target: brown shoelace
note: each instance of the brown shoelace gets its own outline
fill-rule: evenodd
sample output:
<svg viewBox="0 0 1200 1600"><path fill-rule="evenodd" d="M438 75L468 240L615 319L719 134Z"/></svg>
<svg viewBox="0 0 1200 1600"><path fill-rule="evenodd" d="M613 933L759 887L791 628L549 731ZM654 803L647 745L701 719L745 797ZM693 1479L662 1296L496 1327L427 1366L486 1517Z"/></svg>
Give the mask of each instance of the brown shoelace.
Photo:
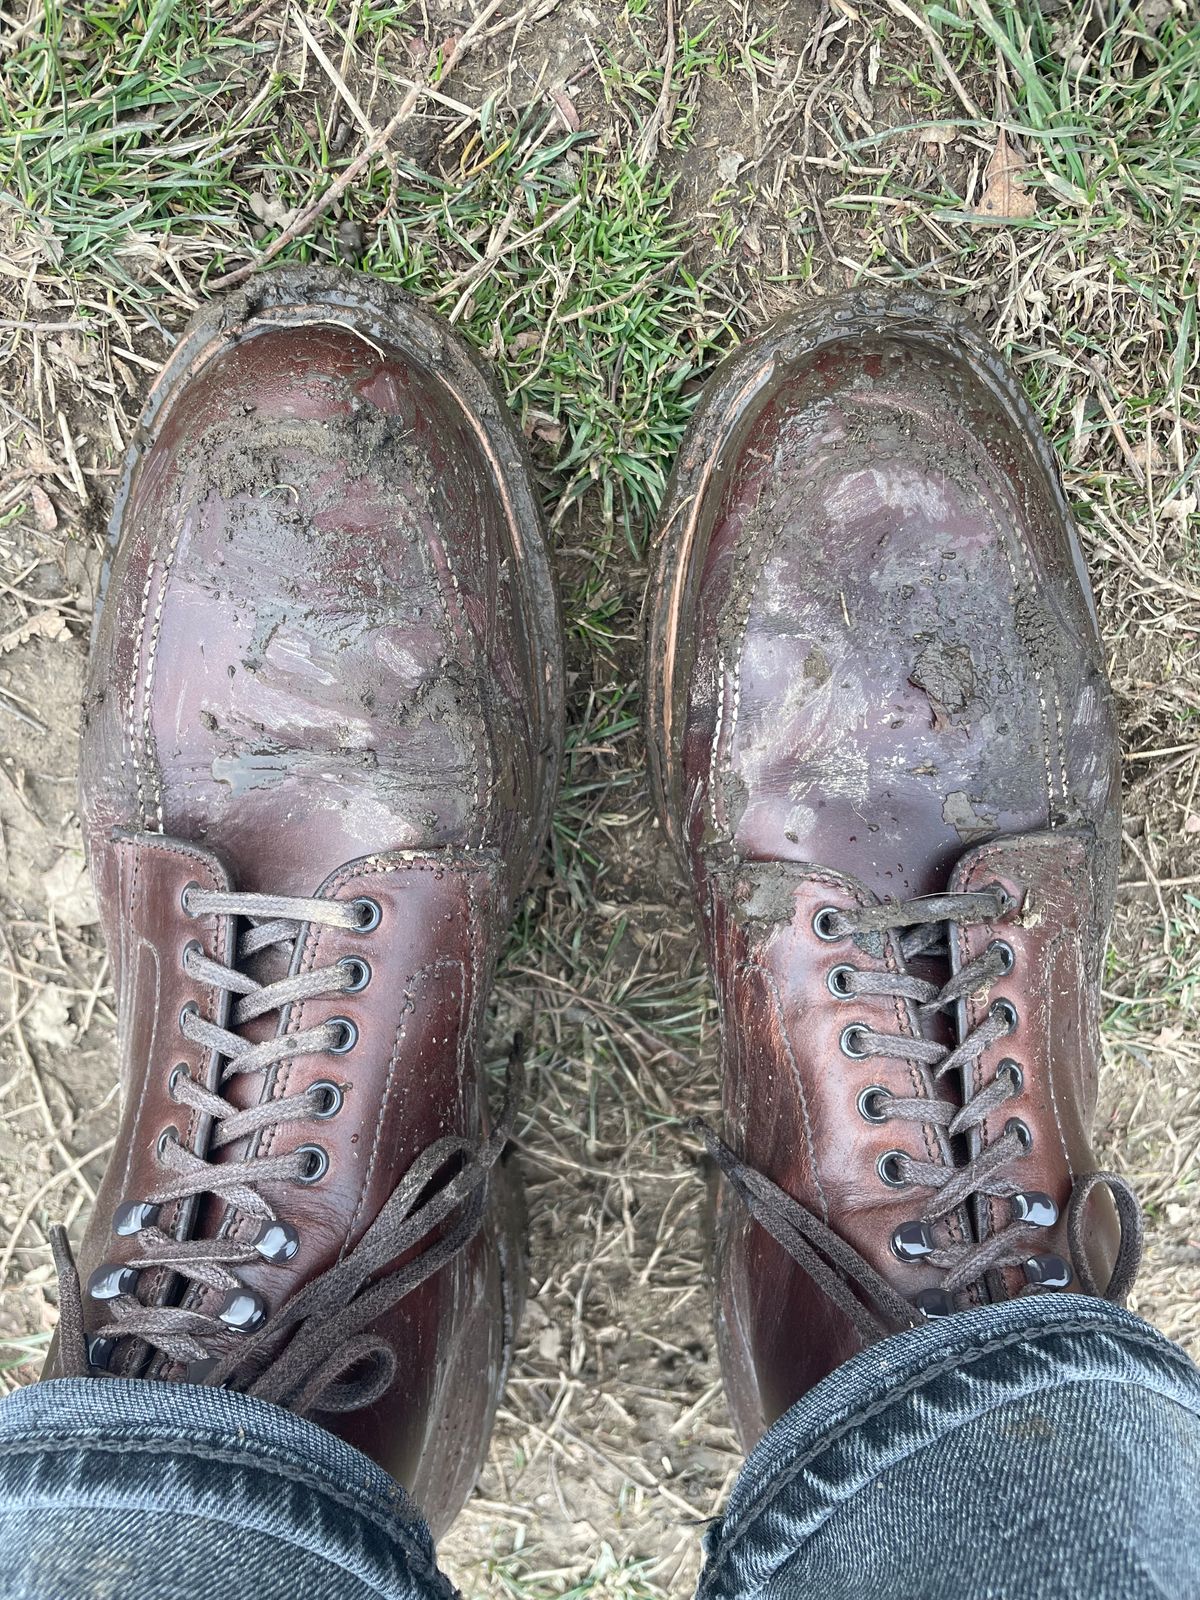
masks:
<svg viewBox="0 0 1200 1600"><path fill-rule="evenodd" d="M281 1156L210 1162L167 1137L160 1140L157 1155L165 1177L156 1189L128 1210L148 1219L139 1227L130 1269L166 1268L180 1287L168 1305L144 1304L133 1291L109 1299L110 1320L85 1339L82 1290L64 1229L51 1234L60 1290L60 1354L65 1375L87 1375L96 1341L138 1340L144 1349L184 1365L190 1378L238 1388L299 1412L348 1410L369 1404L389 1388L395 1377L395 1357L386 1342L365 1330L457 1254L478 1232L486 1210L490 1175L511 1135L521 1076L519 1039L509 1058L505 1105L492 1133L480 1142L448 1135L423 1150L354 1249L269 1315L230 1341L230 1323L180 1302L199 1285L237 1299L242 1289L235 1268L264 1258L264 1242L294 1254L296 1231L267 1202L257 1186L266 1180L312 1182L313 1145ZM184 966L199 981L237 996L225 1029L186 1009L179 1023L185 1036L217 1053L222 1087L237 1075L263 1072L282 1059L345 1049L350 1023L339 1019L253 1044L233 1030L273 1010L316 996L355 991L362 986L362 964L352 960L263 984L245 970L255 955L282 946L287 966L309 923L350 929L362 926L360 902L207 892L192 888L185 903L191 915L224 914L245 919L234 966L224 966L190 946ZM279 1124L329 1116L342 1091L331 1082L242 1111L177 1069L171 1082L174 1099L211 1119L210 1152ZM194 1202L207 1195L222 1197L233 1211L259 1224L253 1236L224 1226L215 1238L176 1237L157 1226L158 1209L172 1202ZM228 1354L213 1355L214 1342Z"/></svg>
<svg viewBox="0 0 1200 1600"><path fill-rule="evenodd" d="M920 1322L921 1314L824 1222L762 1174L747 1165L701 1120L693 1124L713 1158L755 1218L795 1259L868 1341ZM1066 1215L1071 1267L1082 1291L1116 1301L1125 1300L1140 1265L1143 1232L1140 1207L1128 1183L1114 1172L1094 1172L1077 1178ZM857 934L897 934L905 965L920 956L948 959L950 926L997 922L1012 905L1006 890L995 884L980 890L825 913L821 936L832 941ZM919 1222L932 1226L978 1196L1012 1197L1022 1192L1013 1167L1027 1148L1028 1131L1014 1118L999 1137L960 1165L944 1166L895 1152L891 1181L933 1191ZM910 973L867 972L848 963L835 970L839 996L884 995L910 1001L923 1021L988 988L1012 968L1012 951L999 939L941 986ZM920 1036L880 1033L858 1023L845 1030L842 1046L852 1058L887 1057L922 1064L937 1082L975 1063L1014 1026L1011 1008L1002 1000L953 1048ZM971 1133L1019 1092L1016 1063L1002 1062L990 1081L961 1105L947 1099L878 1095L870 1113L875 1121L899 1120L937 1126L951 1139ZM945 1294L953 1295L985 1279L995 1287L1001 1269L1024 1265L1036 1248L1036 1231L1015 1219L982 1239L949 1243L922 1253L922 1262L943 1270ZM1108 1285L1098 1287L1083 1245L1084 1212L1090 1195L1102 1184L1111 1192L1122 1230L1118 1255Z"/></svg>

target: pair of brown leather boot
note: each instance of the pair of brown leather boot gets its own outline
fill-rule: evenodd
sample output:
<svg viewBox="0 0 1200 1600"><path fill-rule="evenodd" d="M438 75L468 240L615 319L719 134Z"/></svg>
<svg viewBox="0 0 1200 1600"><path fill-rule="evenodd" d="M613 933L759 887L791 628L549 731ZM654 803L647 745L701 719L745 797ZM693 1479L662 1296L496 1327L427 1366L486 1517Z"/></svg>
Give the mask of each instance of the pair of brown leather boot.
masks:
<svg viewBox="0 0 1200 1600"><path fill-rule="evenodd" d="M116 1148L76 1272L60 1235L61 1327L47 1372L226 1384L319 1419L393 1472L441 1530L470 1493L509 1363L524 1283L516 1175L504 1156L512 1112L489 1113L480 1026L511 907L537 861L553 804L564 722L560 627L546 539L520 437L485 372L452 333L401 293L341 272L276 273L197 317L155 387L117 498L84 710L82 810L117 992L124 1103ZM1013 380L977 333L933 301L861 297L821 308L746 345L714 375L683 447L665 505L648 649L650 762L662 823L690 873L722 1015L725 1133L708 1144L727 1176L717 1226L718 1329L732 1410L747 1444L814 1382L871 1340L931 1316L1041 1289L1123 1295L1137 1260L1137 1209L1120 1181L1092 1172L1099 974L1115 883L1119 774L1111 702L1081 550L1047 445Z"/></svg>

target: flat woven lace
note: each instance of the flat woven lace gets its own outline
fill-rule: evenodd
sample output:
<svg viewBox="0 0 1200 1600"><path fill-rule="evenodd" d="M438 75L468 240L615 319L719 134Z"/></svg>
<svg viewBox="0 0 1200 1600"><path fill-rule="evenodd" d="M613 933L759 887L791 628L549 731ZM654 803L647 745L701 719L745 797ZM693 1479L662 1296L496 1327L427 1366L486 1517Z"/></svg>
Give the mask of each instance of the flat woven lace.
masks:
<svg viewBox="0 0 1200 1600"><path fill-rule="evenodd" d="M745 1163L699 1118L691 1125L704 1139L709 1153L755 1218L793 1257L869 1341L921 1322L922 1316L858 1252L790 1194ZM1140 1207L1128 1183L1116 1173L1098 1170L1075 1179L1066 1217L1072 1269L1081 1291L1116 1301L1125 1300L1140 1265L1143 1229ZM826 938L897 934L904 967L920 956L949 960L950 927L997 923L1012 906L1011 898L1000 884L985 888L827 913ZM897 1152L893 1180L928 1192L920 1221L934 1225L982 1196L1005 1198L1020 1193L1019 1162L1028 1149L1024 1127L1011 1120L1002 1133L959 1164L940 1165ZM843 966L839 994L845 996L892 996L911 1003L921 1023L988 989L1010 970L1011 952L996 941L941 985L907 972L878 972ZM982 1063L986 1053L1013 1029L1012 1012L996 1004L953 1048L920 1035L882 1033L861 1025L852 1029L854 1058L886 1057L923 1065L938 1084ZM922 1257L922 1264L942 1269L944 1291L952 1296L986 1279L992 1299L1000 1289L1002 1269L1021 1266L1039 1247L1038 1230L1014 1220L977 1240L949 1241ZM937 1126L952 1141L971 1134L1020 1092L1012 1073L998 1071L961 1105L951 1099L876 1095L874 1118ZM1102 1184L1112 1193L1122 1233L1116 1263L1103 1291L1097 1284L1084 1245L1085 1210L1092 1193Z"/></svg>
<svg viewBox="0 0 1200 1600"><path fill-rule="evenodd" d="M493 1130L480 1141L449 1135L423 1150L352 1250L299 1290L252 1333L234 1334L218 1317L182 1303L193 1289L233 1292L241 1287L235 1268L263 1260L254 1246L255 1230L230 1226L236 1215L264 1225L280 1221L258 1187L265 1182L311 1182L311 1149L213 1162L187 1149L175 1138L163 1138L157 1148L163 1179L143 1200L158 1207L217 1195L231 1210L216 1237L176 1237L155 1225L141 1228L130 1267L167 1269L181 1287L169 1304L145 1304L132 1293L108 1302L111 1318L91 1338L133 1339L202 1375L205 1382L237 1388L301 1413L346 1411L373 1403L395 1381L395 1356L386 1341L368 1331L371 1325L460 1252L480 1230L487 1209L490 1175L511 1136L521 1080L521 1045L518 1037L509 1056L505 1103ZM308 999L347 992L357 986L356 968L345 962L261 984L244 969L266 948L281 948L288 966L310 924L356 930L361 914L353 902L191 890L185 901L191 916L218 915L245 919L234 964L226 967L190 945L183 962L191 978L234 997L225 1028L186 1008L179 1023L185 1037L212 1050L219 1063L219 1088L246 1074L264 1074L280 1061L344 1048L344 1024L333 1021L253 1043L234 1031L261 1016ZM243 1111L177 1069L171 1084L175 1099L211 1122L210 1153L274 1127L322 1117L325 1105L311 1090L263 1102ZM52 1231L60 1301L59 1359L65 1376L84 1376L90 1371L79 1276L63 1228Z"/></svg>

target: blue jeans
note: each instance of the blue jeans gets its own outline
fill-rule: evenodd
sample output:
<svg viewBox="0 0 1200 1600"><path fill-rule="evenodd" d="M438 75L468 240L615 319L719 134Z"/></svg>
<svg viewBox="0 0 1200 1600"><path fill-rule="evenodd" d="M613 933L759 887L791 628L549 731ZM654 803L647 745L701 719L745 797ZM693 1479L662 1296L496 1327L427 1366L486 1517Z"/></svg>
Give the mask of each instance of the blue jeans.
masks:
<svg viewBox="0 0 1200 1600"><path fill-rule="evenodd" d="M942 1319L879 1344L841 1368L781 1417L746 1462L722 1519L708 1531L700 1597L832 1600L1135 1600L1200 1596L1200 1373L1177 1348L1137 1318L1098 1301L1059 1296L1031 1298ZM410 1496L367 1459L317 1426L260 1401L220 1390L122 1380L59 1380L23 1390L0 1404L0 1600L449 1600L454 1588L438 1571L432 1541Z"/></svg>

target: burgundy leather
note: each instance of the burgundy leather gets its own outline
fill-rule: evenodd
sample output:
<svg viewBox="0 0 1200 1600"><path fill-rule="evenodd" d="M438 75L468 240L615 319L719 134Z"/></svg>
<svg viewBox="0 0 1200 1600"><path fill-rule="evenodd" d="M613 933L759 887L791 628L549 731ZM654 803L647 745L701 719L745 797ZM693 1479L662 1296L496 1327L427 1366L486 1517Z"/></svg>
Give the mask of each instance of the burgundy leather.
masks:
<svg viewBox="0 0 1200 1600"><path fill-rule="evenodd" d="M651 593L648 660L650 757L662 822L690 875L721 1009L726 1137L741 1156L825 1220L908 1298L939 1279L937 1270L891 1254L891 1229L922 1211L922 1192L886 1186L875 1165L887 1148L938 1164L964 1160L932 1125L865 1120L858 1096L873 1084L926 1099L932 1090L926 1069L891 1059L850 1060L838 1043L850 1022L905 1035L920 1026L908 1001L837 997L826 980L839 961L875 971L901 962L894 935L820 940L814 912L1004 882L1017 902L995 928L970 928L953 951L956 968L1002 937L1017 957L1011 974L927 1036L951 1045L1002 995L1018 1008L1017 1035L986 1050L967 1095L993 1079L1001 1056L1021 1057L1023 1095L982 1128L976 1150L1018 1115L1034 1135L1018 1181L1067 1202L1073 1175L1094 1168L1087 1135L1095 1102L1098 977L1115 886L1119 768L1112 707L1082 554L1047 444L1013 378L969 322L929 298L857 295L779 325L732 356L709 383L663 504L661 566ZM727 1192L718 1204L718 1333L735 1420L746 1444L861 1343L849 1322ZM1102 1284L1113 1255L1113 1208L1097 1198L1088 1239ZM943 1223L952 1238L1001 1224L994 1203ZM1062 1224L1043 1247L1065 1251Z"/></svg>
<svg viewBox="0 0 1200 1600"><path fill-rule="evenodd" d="M113 1207L152 1189L158 1136L170 1125L201 1155L210 1131L172 1099L168 1080L177 1061L216 1089L213 1060L179 1034L179 1008L193 1000L217 1022L213 990L188 978L180 962L187 942L228 963L236 935L230 917L191 917L182 900L186 887L376 901L382 917L369 933L311 925L294 952L295 974L355 956L371 967L366 989L300 1002L247 1028L248 1037L295 1033L338 1015L357 1024L358 1041L347 1055L301 1055L222 1091L246 1106L332 1079L345 1096L335 1117L279 1125L253 1138L256 1157L319 1142L331 1160L319 1184L263 1183L262 1196L301 1233L295 1260L238 1270L272 1309L353 1247L420 1152L447 1133L477 1139L490 1127L479 1037L497 953L514 899L538 860L555 787L562 719L560 629L544 534L522 445L487 377L459 341L406 296L350 274L304 269L273 274L199 315L153 393L114 513L112 567L94 637L85 711L81 800L118 1000L123 1109L116 1148L81 1255L82 1269L130 1258L137 1241L110 1232ZM397 1382L375 1406L327 1421L406 1483L435 1530L445 1527L469 1491L483 1457L523 1292L516 1180L505 1165L493 1172L487 1224L470 1245L402 1301L381 1329L398 1357ZM163 1221L202 1235L248 1225L214 1198ZM145 1301L172 1292L167 1273L144 1272L138 1293ZM186 1303L210 1310L213 1291L195 1288ZM153 1376L185 1375L160 1356ZM113 1370L128 1370L133 1346L118 1352ZM250 1154L245 1140L210 1160Z"/></svg>

